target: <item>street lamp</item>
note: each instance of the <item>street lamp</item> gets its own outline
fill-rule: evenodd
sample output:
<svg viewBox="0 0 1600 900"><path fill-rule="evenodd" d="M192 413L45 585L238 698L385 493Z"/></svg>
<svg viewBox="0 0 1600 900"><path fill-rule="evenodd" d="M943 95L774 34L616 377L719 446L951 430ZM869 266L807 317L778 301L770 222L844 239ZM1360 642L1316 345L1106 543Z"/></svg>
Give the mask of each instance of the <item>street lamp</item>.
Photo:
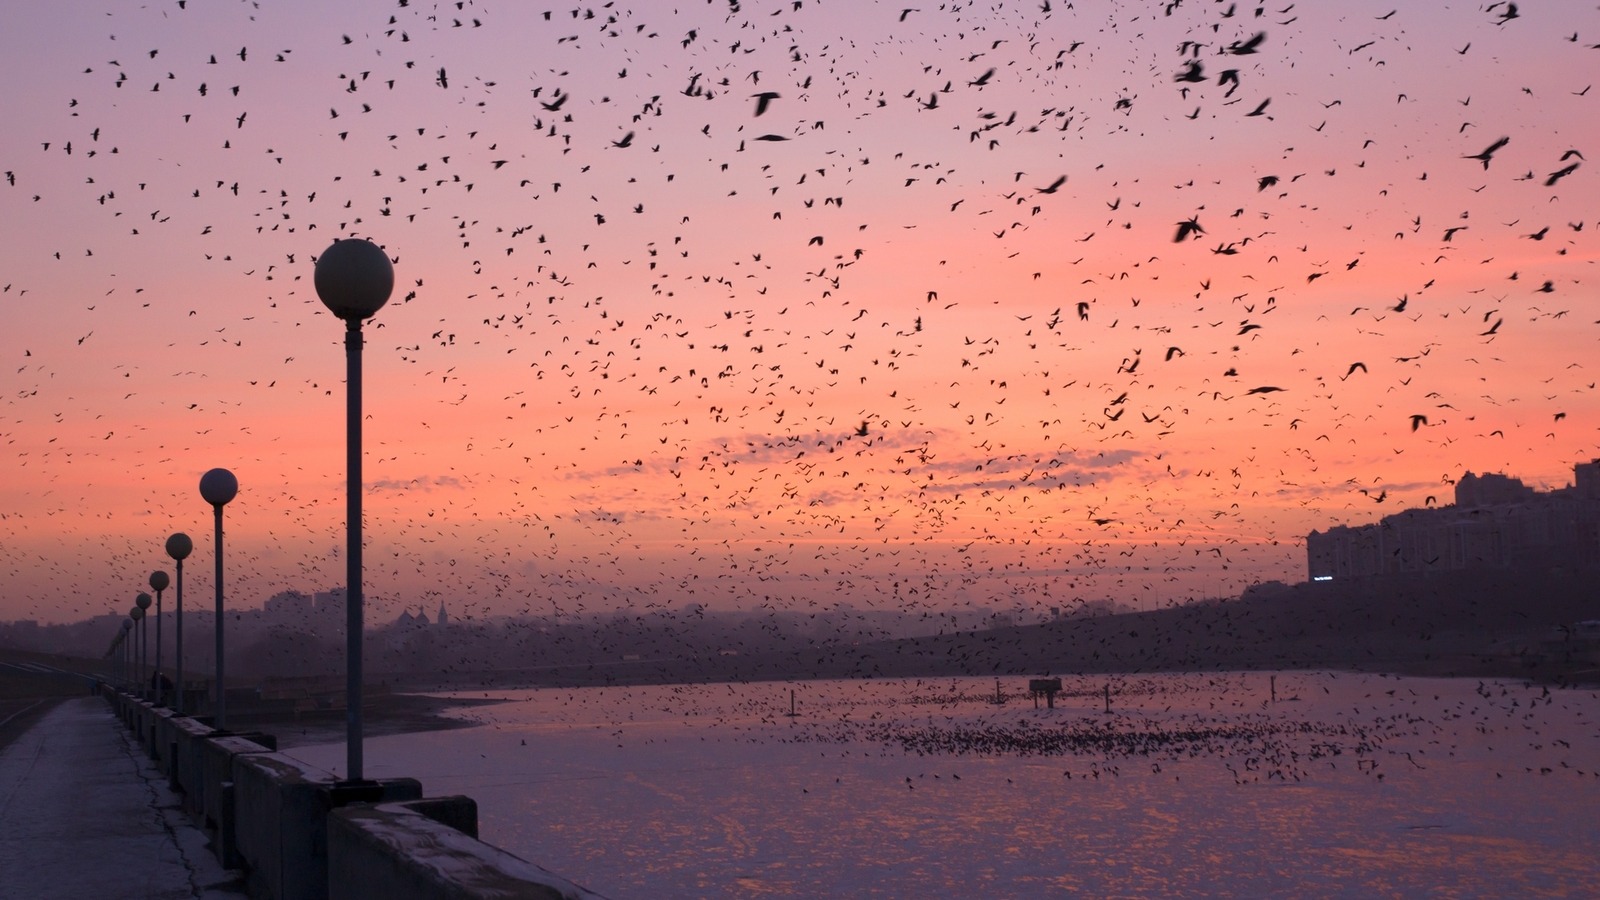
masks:
<svg viewBox="0 0 1600 900"><path fill-rule="evenodd" d="M152 589L156 591L156 614L155 618L157 634L156 640L155 669L155 704L160 705L164 699L164 693L161 679L162 643L162 594L171 581L165 571L155 571L149 577L149 583Z"/></svg>
<svg viewBox="0 0 1600 900"><path fill-rule="evenodd" d="M119 629L102 658L111 662L112 668L110 672L106 673L104 679L95 679L109 684L115 681L116 668L120 660L120 647L122 635Z"/></svg>
<svg viewBox="0 0 1600 900"><path fill-rule="evenodd" d="M121 679L124 684L124 691L128 682L129 662L129 649L130 641L128 636L134 625L132 618L125 618L121 624L121 640L122 646L121 661Z"/></svg>
<svg viewBox="0 0 1600 900"><path fill-rule="evenodd" d="M148 630L147 613L152 603L152 599L149 594L141 592L136 597L136 606L139 614L135 618L138 623L140 648L139 649L140 661L141 697L145 694L148 688L147 671L149 661L148 646Z"/></svg>
<svg viewBox="0 0 1600 900"><path fill-rule="evenodd" d="M175 622L175 687L177 695L175 713L179 715L183 714L184 675L182 597L183 561L193 550L192 540L185 533L175 533L167 539L165 546L166 554L176 561Z"/></svg>
<svg viewBox="0 0 1600 900"><path fill-rule="evenodd" d="M215 519L215 555L216 573L215 646L216 698L214 726L217 731L226 731L225 717L224 650L223 507L238 494L237 478L228 470L214 467L202 476L199 487L202 498L213 506Z"/></svg>
<svg viewBox="0 0 1600 900"><path fill-rule="evenodd" d="M129 619L133 621L133 630L130 634L130 656L132 677L136 694L139 680L142 676L142 661L139 654L138 643L138 636L141 632L140 625L144 616L144 609L136 604L129 610Z"/></svg>
<svg viewBox="0 0 1600 900"><path fill-rule="evenodd" d="M366 240L342 240L330 245L315 262L314 283L319 297L332 313L346 322L347 405L347 781L363 781L362 688L363 609L362 524L362 322L383 307L391 295L394 282L394 268L384 249Z"/></svg>

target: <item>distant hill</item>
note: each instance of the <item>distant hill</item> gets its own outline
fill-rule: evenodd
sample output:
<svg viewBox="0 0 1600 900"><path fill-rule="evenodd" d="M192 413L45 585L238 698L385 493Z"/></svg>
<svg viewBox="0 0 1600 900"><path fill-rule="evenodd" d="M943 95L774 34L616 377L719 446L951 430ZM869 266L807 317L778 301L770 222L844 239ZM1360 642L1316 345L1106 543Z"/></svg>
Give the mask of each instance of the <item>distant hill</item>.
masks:
<svg viewBox="0 0 1600 900"><path fill-rule="evenodd" d="M1235 600L1202 602L1155 611L1063 619L1042 624L862 643L838 643L744 655L675 655L666 647L660 655L637 660L563 661L517 669L402 676L402 681L466 685L583 685L869 677L921 677L1278 669L1344 669L1464 677L1520 677L1553 680L1600 681L1595 653L1600 644L1573 636L1573 624L1600 616L1600 571L1479 571L1404 574L1321 583L1262 586Z"/></svg>

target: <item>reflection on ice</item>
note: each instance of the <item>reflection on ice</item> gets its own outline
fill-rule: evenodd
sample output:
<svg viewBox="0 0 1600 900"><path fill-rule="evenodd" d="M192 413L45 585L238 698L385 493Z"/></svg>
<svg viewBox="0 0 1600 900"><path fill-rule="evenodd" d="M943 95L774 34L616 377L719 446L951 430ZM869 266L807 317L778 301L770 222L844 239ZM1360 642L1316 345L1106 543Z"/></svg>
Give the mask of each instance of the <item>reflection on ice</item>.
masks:
<svg viewBox="0 0 1600 900"><path fill-rule="evenodd" d="M1600 701L1594 692L1474 681L1292 672L1066 679L1056 709L1034 708L1020 679L991 679L903 680L509 691L510 703L461 710L482 727L369 740L369 773L420 777L431 793L468 793L480 802L484 838L615 897L1039 895L1081 890L1092 896L1568 896L1589 893L1597 870L1590 851L1600 840L1591 812L1600 796ZM337 766L339 745L290 750L314 764Z"/></svg>

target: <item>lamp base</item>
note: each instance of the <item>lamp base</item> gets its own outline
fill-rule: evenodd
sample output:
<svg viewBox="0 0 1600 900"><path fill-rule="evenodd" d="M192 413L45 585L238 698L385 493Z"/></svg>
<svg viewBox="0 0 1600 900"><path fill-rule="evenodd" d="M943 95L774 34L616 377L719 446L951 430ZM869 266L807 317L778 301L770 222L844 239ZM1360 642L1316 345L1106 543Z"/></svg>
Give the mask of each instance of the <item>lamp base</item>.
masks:
<svg viewBox="0 0 1600 900"><path fill-rule="evenodd" d="M326 808L339 808L355 803L375 803L384 800L385 785L377 781L369 780L337 782L318 791Z"/></svg>

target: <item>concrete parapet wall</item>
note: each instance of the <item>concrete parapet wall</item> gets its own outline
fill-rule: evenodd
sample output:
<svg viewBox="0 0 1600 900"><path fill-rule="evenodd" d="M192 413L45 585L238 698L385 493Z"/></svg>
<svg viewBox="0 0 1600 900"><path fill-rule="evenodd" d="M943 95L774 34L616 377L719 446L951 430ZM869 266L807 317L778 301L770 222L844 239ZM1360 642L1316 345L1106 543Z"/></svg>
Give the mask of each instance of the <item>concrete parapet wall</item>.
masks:
<svg viewBox="0 0 1600 900"><path fill-rule="evenodd" d="M184 795L184 806L189 813L198 814L203 813L204 791L203 762L201 756L201 743L212 733L212 729L190 718L173 719L172 777L178 788Z"/></svg>
<svg viewBox="0 0 1600 900"><path fill-rule="evenodd" d="M424 814L409 802L345 807L331 813L328 820L329 874L329 900L497 900L519 898L546 900L600 900L599 896L514 855L480 841ZM436 813L446 801L466 798L444 798L432 801Z"/></svg>
<svg viewBox="0 0 1600 900"><path fill-rule="evenodd" d="M172 776L173 737L175 717L170 709L159 709L155 720L151 739L154 745L152 756L159 770L171 780Z"/></svg>
<svg viewBox="0 0 1600 900"><path fill-rule="evenodd" d="M276 741L271 735L239 734L222 736L212 735L198 743L203 788L201 809L204 827L215 834L214 848L225 868L240 868L235 840L234 789L234 761L237 756L273 752Z"/></svg>
<svg viewBox="0 0 1600 900"><path fill-rule="evenodd" d="M601 900L595 894L504 851L477 840L477 806L470 797L422 798L422 784L408 777L351 785L278 752L272 735L220 733L199 721L157 706L103 684L99 692L183 796L184 807L213 833L212 848L226 867L244 870L250 896L270 900L475 900L479 898L539 898L543 900Z"/></svg>
<svg viewBox="0 0 1600 900"><path fill-rule="evenodd" d="M478 823L478 809L475 799L462 795L446 796L407 802L402 804L407 808L476 840L479 836Z"/></svg>
<svg viewBox="0 0 1600 900"><path fill-rule="evenodd" d="M136 699L131 703L132 723L132 729L140 744L148 753L148 744L147 737L151 725L153 704L140 699Z"/></svg>
<svg viewBox="0 0 1600 900"><path fill-rule="evenodd" d="M252 896L287 900L294 897L318 900L327 896L326 812L320 795L335 783L335 777L277 753L247 755L234 758L233 780L236 848L246 872L247 885Z"/></svg>
<svg viewBox="0 0 1600 900"><path fill-rule="evenodd" d="M321 900L328 896L327 817L334 803L335 776L278 753L251 753L234 755L232 779L233 837L238 863L245 871L251 895L285 900ZM415 779L395 779L379 783L382 800L420 800L423 788Z"/></svg>
<svg viewBox="0 0 1600 900"><path fill-rule="evenodd" d="M170 718L171 711L163 707L153 706L146 719L145 728L140 737L147 755L153 762L159 762L161 756L158 735L164 720Z"/></svg>

